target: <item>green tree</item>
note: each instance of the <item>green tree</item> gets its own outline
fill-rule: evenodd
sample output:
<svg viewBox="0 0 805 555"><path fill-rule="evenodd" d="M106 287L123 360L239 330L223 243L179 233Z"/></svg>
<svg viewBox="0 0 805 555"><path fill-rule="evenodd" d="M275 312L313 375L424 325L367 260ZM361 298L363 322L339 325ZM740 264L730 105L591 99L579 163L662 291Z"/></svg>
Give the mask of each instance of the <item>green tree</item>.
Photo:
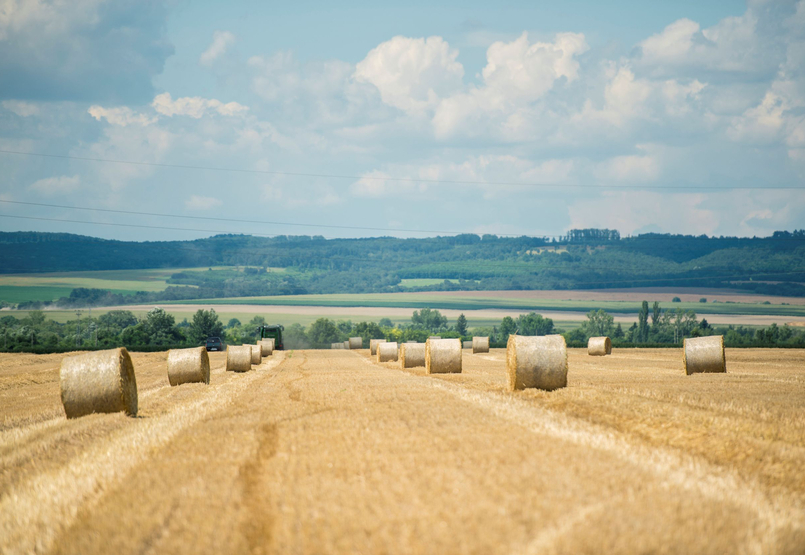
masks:
<svg viewBox="0 0 805 555"><path fill-rule="evenodd" d="M613 338L617 339L621 339L625 337L625 334L622 328L621 323L618 323L613 333Z"/></svg>
<svg viewBox="0 0 805 555"><path fill-rule="evenodd" d="M442 315L439 311L428 308L424 308L419 311L414 311L411 319L414 326L430 330L435 332L446 328L447 324L447 317Z"/></svg>
<svg viewBox="0 0 805 555"><path fill-rule="evenodd" d="M150 310L147 314L143 324L144 331L148 337L148 344L157 345L171 345L181 342L183 338L175 326L175 318L163 309L158 307Z"/></svg>
<svg viewBox="0 0 805 555"><path fill-rule="evenodd" d="M652 333L656 335L658 331L661 317L661 310L660 305L658 301L654 301L652 308L652 315L651 313L652 322L651 329Z"/></svg>
<svg viewBox="0 0 805 555"><path fill-rule="evenodd" d="M390 328L394 327L394 325L390 318L382 318L378 323L378 325L382 328Z"/></svg>
<svg viewBox="0 0 805 555"><path fill-rule="evenodd" d="M590 311L587 316L588 320L585 324L587 332L589 336L611 336L613 331L614 323L614 318L602 309L595 311Z"/></svg>
<svg viewBox="0 0 805 555"><path fill-rule="evenodd" d="M467 336L467 320L464 314L462 312L457 319L456 327L456 331L463 336Z"/></svg>
<svg viewBox="0 0 805 555"><path fill-rule="evenodd" d="M517 322L517 330L520 335L531 336L539 336L552 334L554 330L554 324L551 318L545 318L541 315L532 312L526 315L519 315Z"/></svg>
<svg viewBox="0 0 805 555"><path fill-rule="evenodd" d="M327 318L320 318L311 324L306 334L308 340L316 346L322 347L341 340L342 335L335 323L331 320Z"/></svg>
<svg viewBox="0 0 805 555"><path fill-rule="evenodd" d="M233 328L242 325L239 319L235 318L231 318L228 322L226 326L228 328Z"/></svg>
<svg viewBox="0 0 805 555"><path fill-rule="evenodd" d="M224 327L214 309L205 310L199 309L194 315L188 330L188 338L191 344L200 345L204 343L208 337L222 337L224 333Z"/></svg>
<svg viewBox="0 0 805 555"><path fill-rule="evenodd" d="M501 341L507 341L509 336L517 333L517 325L513 318L507 316L502 319L500 327L498 331L499 336Z"/></svg>
<svg viewBox="0 0 805 555"><path fill-rule="evenodd" d="M647 322L649 313L648 302L644 300L642 303L640 311L638 315L638 342L646 342L648 338L648 331L649 331Z"/></svg>

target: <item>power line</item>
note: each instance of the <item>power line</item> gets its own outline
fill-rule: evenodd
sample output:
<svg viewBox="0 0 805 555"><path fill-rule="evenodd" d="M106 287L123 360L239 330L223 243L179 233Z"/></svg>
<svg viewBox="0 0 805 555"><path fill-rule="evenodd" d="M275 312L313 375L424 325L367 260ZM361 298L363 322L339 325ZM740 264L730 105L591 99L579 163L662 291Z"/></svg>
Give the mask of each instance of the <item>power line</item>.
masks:
<svg viewBox="0 0 805 555"><path fill-rule="evenodd" d="M365 180L436 184L517 186L547 188L575 188L609 190L722 190L803 190L805 186L732 186L724 187L705 185L608 185L604 186L592 184L560 184L525 182L457 180L417 178L389 177L382 176L335 174L250 169L149 162L40 153L16 151L0 149L0 153L47 158L120 164L151 167L240 173L297 177L306 177L336 179Z"/></svg>
<svg viewBox="0 0 805 555"><path fill-rule="evenodd" d="M160 213L84 207L44 203L4 200L0 198L1 203L31 206L76 210L133 215L176 218L212 221L243 223L249 223L269 225L297 226L302 227L372 231L418 233L429 233L455 235L468 234L473 232L468 232L437 230L395 229L389 228L306 223L240 219ZM499 236L516 237L522 236L514 234L494 234ZM552 238L557 236L540 235L540 238L548 237Z"/></svg>

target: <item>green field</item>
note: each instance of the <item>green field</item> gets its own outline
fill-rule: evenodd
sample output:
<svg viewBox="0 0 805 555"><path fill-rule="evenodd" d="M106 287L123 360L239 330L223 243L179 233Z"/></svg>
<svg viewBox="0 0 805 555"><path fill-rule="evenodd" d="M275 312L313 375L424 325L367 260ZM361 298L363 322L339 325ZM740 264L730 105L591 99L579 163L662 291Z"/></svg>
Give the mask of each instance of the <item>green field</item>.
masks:
<svg viewBox="0 0 805 555"><path fill-rule="evenodd" d="M640 303L633 301L607 301L507 298L468 296L407 293L379 293L375 294L345 294L244 297L170 302L164 304L220 304L225 305L238 304L284 306L370 307L390 308L394 307L415 309L424 308L466 310L491 309L503 309L535 311L567 311L585 313L591 310L603 309L614 314L634 314L640 310ZM805 316L805 305L796 305L726 302L704 304L696 302L669 303L664 302L661 308L691 310L697 313L747 315ZM647 293L647 300L651 300Z"/></svg>

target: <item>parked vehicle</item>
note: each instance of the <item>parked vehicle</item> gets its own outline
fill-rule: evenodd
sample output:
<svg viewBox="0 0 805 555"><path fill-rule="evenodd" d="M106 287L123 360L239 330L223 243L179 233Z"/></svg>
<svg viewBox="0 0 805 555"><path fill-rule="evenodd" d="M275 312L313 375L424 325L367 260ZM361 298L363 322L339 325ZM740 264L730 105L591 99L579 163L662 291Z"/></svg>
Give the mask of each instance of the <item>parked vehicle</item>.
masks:
<svg viewBox="0 0 805 555"><path fill-rule="evenodd" d="M206 351L222 351L226 349L219 337L209 337L206 341Z"/></svg>

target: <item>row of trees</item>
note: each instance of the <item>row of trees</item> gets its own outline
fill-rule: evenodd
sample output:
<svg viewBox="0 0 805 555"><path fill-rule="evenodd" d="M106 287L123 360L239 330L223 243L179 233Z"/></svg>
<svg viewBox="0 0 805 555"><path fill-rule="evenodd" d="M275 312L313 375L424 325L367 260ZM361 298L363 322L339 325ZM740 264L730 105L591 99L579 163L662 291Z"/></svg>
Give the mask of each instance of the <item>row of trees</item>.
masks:
<svg viewBox="0 0 805 555"><path fill-rule="evenodd" d="M517 319L505 316L497 326L468 328L467 318L462 313L453 324L437 310L426 308L414 312L410 322L395 324L387 318L374 322L333 321L327 318L320 318L307 327L297 324L287 327L283 338L287 349L323 348L356 336L362 337L366 345L370 339L381 338L397 342L414 341L423 342L432 334L466 340L474 335L489 336L493 345L503 346L512 334L535 336L562 333L570 345L583 345L592 336L610 336L616 345L679 345L683 338L722 334L728 346L805 346L805 330L774 324L767 328L730 327L713 327L704 319L698 320L694 312L678 309L662 310L658 302L651 307L644 301L636 322L626 329L614 322L613 316L602 310L590 311L581 326L569 331L556 328L552 319L533 313L520 315ZM114 310L95 318L78 319L63 324L47 319L42 311L31 311L21 320L9 315L0 319L0 350L45 352L125 346L134 350L161 350L169 348L203 345L208 336L220 337L228 344L250 343L257 340L257 328L267 322L259 314L244 324L234 318L223 324L213 309L197 311L190 321L176 322L174 316L159 308L153 308L141 320L128 310Z"/></svg>

